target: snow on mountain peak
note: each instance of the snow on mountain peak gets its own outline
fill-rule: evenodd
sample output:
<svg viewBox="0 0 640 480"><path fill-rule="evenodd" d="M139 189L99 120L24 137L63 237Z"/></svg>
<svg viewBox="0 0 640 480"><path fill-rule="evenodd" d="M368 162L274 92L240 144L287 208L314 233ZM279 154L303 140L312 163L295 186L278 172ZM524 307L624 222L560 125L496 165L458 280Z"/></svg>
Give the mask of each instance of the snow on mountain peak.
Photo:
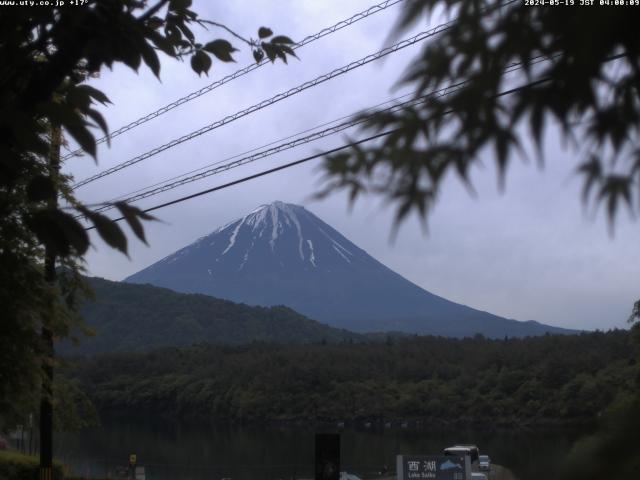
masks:
<svg viewBox="0 0 640 480"><path fill-rule="evenodd" d="M350 264L355 254L348 243L344 246L345 240L320 220L301 206L280 201L275 201L268 204L261 205L246 215L227 224L201 240L208 239L206 243L221 245L217 258L233 254L241 258L240 270L244 268L257 245L264 244L267 251L274 255L279 251L287 250L303 264L316 269L321 260L333 257L340 262Z"/></svg>
<svg viewBox="0 0 640 480"><path fill-rule="evenodd" d="M283 255L288 259L287 264L294 262L305 268L321 268L326 269L339 268L339 264L346 266L363 253L335 230L301 206L280 201L275 201L271 203L259 206L249 213L218 228L211 233L200 238L195 242L162 259L159 263L173 263L197 250L209 250L210 265L209 276L214 276L216 271L220 269L223 263L235 264L234 271L243 271L252 258L261 258L266 252L281 266Z"/></svg>
<svg viewBox="0 0 640 480"><path fill-rule="evenodd" d="M262 205L254 210L244 218L237 228L243 223L245 223L252 228L252 232L259 231L258 235L261 236L268 228L270 231L270 237L269 244L273 253L277 240L286 227L294 227L296 231L298 239L298 252L301 260L305 261L305 255L303 249L304 239L302 233L302 228L297 215L300 211L305 211L303 207L278 201L275 201L270 204Z"/></svg>

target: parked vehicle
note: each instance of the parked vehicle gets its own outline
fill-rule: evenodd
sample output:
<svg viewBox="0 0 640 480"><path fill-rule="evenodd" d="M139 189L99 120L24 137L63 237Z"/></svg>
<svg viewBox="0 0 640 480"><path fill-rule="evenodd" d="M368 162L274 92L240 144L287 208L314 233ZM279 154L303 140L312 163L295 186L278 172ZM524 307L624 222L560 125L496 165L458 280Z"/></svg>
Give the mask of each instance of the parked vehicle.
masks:
<svg viewBox="0 0 640 480"><path fill-rule="evenodd" d="M471 479L474 480L487 480L487 476L483 473L477 472L472 472L471 475Z"/></svg>
<svg viewBox="0 0 640 480"><path fill-rule="evenodd" d="M459 444L444 449L444 455L457 455L466 456L470 457L470 462L475 465L478 461L479 455L479 450L476 445L468 444Z"/></svg>
<svg viewBox="0 0 640 480"><path fill-rule="evenodd" d="M479 469L485 471L489 471L491 467L491 461L489 456L487 455L480 455L479 458Z"/></svg>

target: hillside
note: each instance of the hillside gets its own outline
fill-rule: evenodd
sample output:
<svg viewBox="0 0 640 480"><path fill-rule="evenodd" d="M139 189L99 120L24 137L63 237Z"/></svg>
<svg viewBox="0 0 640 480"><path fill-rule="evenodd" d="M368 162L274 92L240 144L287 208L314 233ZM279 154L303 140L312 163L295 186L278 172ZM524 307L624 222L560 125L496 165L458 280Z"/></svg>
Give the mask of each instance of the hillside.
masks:
<svg viewBox="0 0 640 480"><path fill-rule="evenodd" d="M184 294L148 285L133 285L96 278L88 278L89 283L95 292L95 301L88 301L80 308L86 324L96 332L95 336L82 338L79 347L65 343L56 348L63 354L89 354L105 352L143 351L165 346L185 346L201 343L235 345L253 342L293 343L338 342L360 338L357 334L329 327L307 318L284 306L264 307L253 307L198 294Z"/></svg>

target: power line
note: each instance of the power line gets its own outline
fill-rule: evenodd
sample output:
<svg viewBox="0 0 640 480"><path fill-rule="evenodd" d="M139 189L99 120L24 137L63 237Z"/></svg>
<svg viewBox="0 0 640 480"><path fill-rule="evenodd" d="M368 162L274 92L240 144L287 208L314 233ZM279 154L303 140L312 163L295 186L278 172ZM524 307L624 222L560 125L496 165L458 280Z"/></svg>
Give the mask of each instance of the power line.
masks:
<svg viewBox="0 0 640 480"><path fill-rule="evenodd" d="M96 140L96 145L101 144L166 113L227 83L269 63L269 59L265 59L258 63L253 63L208 85L154 111L128 124L123 126ZM315 34L306 37L295 45L293 48L295 50L324 37L349 26L359 21L399 3L405 0L388 0L371 7L331 26L323 29ZM72 157L79 155L83 152L82 148L79 148L63 156L62 160L66 160Z"/></svg>
<svg viewBox="0 0 640 480"><path fill-rule="evenodd" d="M286 141L307 133L312 132L320 128L329 126L341 121L352 118L355 114L349 114L298 132L250 149L186 172L146 186L125 194L120 195L108 201L113 202L129 198L138 193L182 178L195 173L200 172L211 167L233 160ZM396 102L401 99L415 94L415 92L411 92L364 109L363 113L366 111L381 107L390 103Z"/></svg>
<svg viewBox="0 0 640 480"><path fill-rule="evenodd" d="M195 181L233 169L282 152L343 131L364 123L380 112L391 113L404 108L424 103L429 97L438 96L443 96L453 93L464 85L460 84L453 86L448 86L424 96L394 105L386 109L361 117L348 116L349 120L319 131L292 140L241 158L235 161L206 170L191 176L181 175L174 181L168 180L155 188L151 187L137 194L139 190L132 195L120 200L129 203L153 196ZM116 207L107 203L94 211L103 212ZM225 160L214 163L219 164ZM373 106L369 110L378 106Z"/></svg>
<svg viewBox="0 0 640 480"><path fill-rule="evenodd" d="M115 166L78 182L71 188L76 189L104 177L145 160L182 143L253 113L306 90L367 64L431 37L451 27L454 20L437 26L431 29L421 32L414 36L399 42L391 46L357 60L286 91L269 98L190 133L182 136Z"/></svg>
<svg viewBox="0 0 640 480"><path fill-rule="evenodd" d="M212 163L200 168L175 176L120 196L108 202L113 202L118 200L128 202L135 201L172 188L212 175L221 171L227 170L289 149L339 132L362 122L354 120L354 114L350 114L310 128L252 149ZM386 104L391 103L414 93L413 92L365 109L365 111L372 110ZM96 211L103 211L114 207L106 205ZM228 163L217 168L211 168L239 158L239 160ZM316 131L329 125L333 125L322 131ZM299 136L310 132L314 132L304 137ZM347 119L351 121L334 125ZM274 148L266 148L274 145ZM401 105L410 103L406 102Z"/></svg>
<svg viewBox="0 0 640 480"><path fill-rule="evenodd" d="M242 183L288 168L316 159L323 156L332 154L382 137L387 136L400 130L401 129L396 129L384 132L356 141L322 152L267 170L221 185L167 202L142 210L147 213L179 203L210 193ZM125 217L118 217L112 221L121 221ZM91 230L96 227L93 226L85 228L85 230Z"/></svg>
<svg viewBox="0 0 640 480"><path fill-rule="evenodd" d="M324 156L333 154L341 151L370 141L388 136L401 131L401 127L396 129L388 130L329 150L305 157L301 159L276 167L220 185L192 194L188 195L142 210L143 212L147 213L170 206L242 183L289 168L293 167ZM545 77L510 89L491 96L491 98L497 98L515 93L519 91L553 80L549 77ZM121 221L126 217L118 217L112 221ZM85 227L85 230L93 230L95 226ZM444 111L445 115L453 112L453 110Z"/></svg>
<svg viewBox="0 0 640 480"><path fill-rule="evenodd" d="M368 108L359 116L348 115L284 138L216 162L192 171L182 174L134 191L111 200L96 210L98 212L106 211L116 207L110 204L116 201L132 202L153 196L231 169L236 168L319 139L335 134L363 123L377 114L384 112L390 113L411 106L416 106L434 96L446 96L464 87L469 81L456 83L402 103L397 103L381 111L375 111L364 117L364 112L373 110L383 105L391 103L416 93L412 92ZM518 62L510 65L505 69L505 74L521 69L523 64ZM531 66L550 59L539 55L527 64ZM332 126L320 131L315 131L328 125ZM303 137L299 136L309 132L314 132ZM220 166L223 162L230 162ZM82 218L83 214L77 217Z"/></svg>
<svg viewBox="0 0 640 480"><path fill-rule="evenodd" d="M81 187L98 179L140 162L155 155L226 124L234 121L303 91L369 63L426 39L451 28L458 20L455 19L419 33L412 37L401 41L391 46L369 55L351 63L277 95L204 127L151 150L120 164L83 180L73 185L73 189ZM484 13L488 13L516 2L518 0L508 0L504 3L484 8Z"/></svg>

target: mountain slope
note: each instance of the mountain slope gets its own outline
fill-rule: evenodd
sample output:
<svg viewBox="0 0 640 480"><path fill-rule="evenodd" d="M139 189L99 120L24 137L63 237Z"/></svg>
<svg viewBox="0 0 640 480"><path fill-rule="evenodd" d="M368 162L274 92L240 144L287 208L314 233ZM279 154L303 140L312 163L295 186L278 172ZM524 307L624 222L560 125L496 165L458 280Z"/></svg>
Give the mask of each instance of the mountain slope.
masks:
<svg viewBox="0 0 640 480"><path fill-rule="evenodd" d="M463 336L481 333L490 337L538 335L546 332L561 333L565 330L532 322L518 322L448 301L417 286L386 267L303 207L278 202L260 207L242 218L228 224L126 279L130 283L148 283L182 292L201 293L255 305L286 305L313 319L338 327L361 332L374 331L392 331L449 336Z"/></svg>
<svg viewBox="0 0 640 480"><path fill-rule="evenodd" d="M88 281L95 293L95 300L85 302L81 308L81 313L87 325L96 332L95 336L82 338L79 346L64 343L57 346L57 350L64 354L91 354L120 351L144 351L164 346L187 346L197 343L236 345L257 341L273 343L318 343L324 341L331 343L354 340L364 341L358 334L329 327L307 318L284 306L268 307L253 307L198 294L184 294L148 285L134 285L91 277Z"/></svg>

